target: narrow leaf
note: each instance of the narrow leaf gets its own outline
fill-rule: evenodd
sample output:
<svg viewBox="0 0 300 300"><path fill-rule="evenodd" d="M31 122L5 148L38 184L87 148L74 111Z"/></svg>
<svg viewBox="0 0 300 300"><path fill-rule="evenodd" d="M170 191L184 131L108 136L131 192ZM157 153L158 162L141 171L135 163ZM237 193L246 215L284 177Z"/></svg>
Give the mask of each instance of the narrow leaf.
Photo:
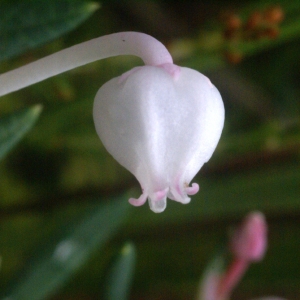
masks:
<svg viewBox="0 0 300 300"><path fill-rule="evenodd" d="M287 163L283 165L263 165L263 167L248 171L234 172L216 177L216 176L199 177L199 181L201 186L201 191L193 197L191 203L185 206L181 206L177 203L173 203L169 200L168 207L164 213L164 218L159 219L149 212L147 212L147 207L143 207L133 213L133 217L130 220L130 226L134 233L138 229L137 224L143 224L143 230L147 226L153 230L153 226L162 226L165 222L169 224L176 224L193 221L197 222L210 220L227 219L243 215L249 211L255 210L262 211L267 214L297 214L300 210L300 203L299 199L300 189L300 173L299 171L300 165L296 160L291 163ZM127 232L130 229L126 228Z"/></svg>
<svg viewBox="0 0 300 300"><path fill-rule="evenodd" d="M0 60L8 59L56 38L73 29L91 15L100 5L92 2L68 0L37 1L33 0L24 1L19 0L14 1L1 1L0 6Z"/></svg>
<svg viewBox="0 0 300 300"><path fill-rule="evenodd" d="M42 105L35 105L35 106L18 111L3 117L0 120L0 159L2 159L21 139L32 127L38 118L40 114L42 109Z"/></svg>
<svg viewBox="0 0 300 300"><path fill-rule="evenodd" d="M134 268L136 255L135 248L132 243L128 243L123 246L120 253L113 263L107 278L107 283L105 289L105 300L127 300L129 295L129 290L133 275Z"/></svg>
<svg viewBox="0 0 300 300"><path fill-rule="evenodd" d="M218 286L220 282L220 279L224 271L225 260L225 256L224 254L220 254L220 255L215 256L212 261L210 261L205 270L200 281L198 293L197 300L201 300L216 299L216 293L218 289Z"/></svg>
<svg viewBox="0 0 300 300"><path fill-rule="evenodd" d="M82 267L96 250L103 246L121 224L127 214L129 205L124 199L117 200L113 199L106 204L94 205L84 217L81 221L71 222L67 219L66 224L60 224L56 229L53 237L47 240L56 240L37 253L37 259L27 265L25 271L16 283L11 286L10 291L3 299L20 300L26 299L35 300L47 299L63 286L66 281ZM65 227L69 228L62 238L60 233L65 231ZM59 240L55 239L60 236Z"/></svg>

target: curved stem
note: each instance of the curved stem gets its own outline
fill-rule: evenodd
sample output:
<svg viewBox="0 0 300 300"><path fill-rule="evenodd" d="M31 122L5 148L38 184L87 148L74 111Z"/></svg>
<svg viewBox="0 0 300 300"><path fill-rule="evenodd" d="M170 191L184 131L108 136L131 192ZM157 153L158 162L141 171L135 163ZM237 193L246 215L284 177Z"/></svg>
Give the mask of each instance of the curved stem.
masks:
<svg viewBox="0 0 300 300"><path fill-rule="evenodd" d="M24 66L0 75L0 96L16 91L25 87L72 69L92 62L98 60L114 56L123 55L132 55L140 57L146 65L158 65L168 63L173 63L172 57L164 45L157 40L150 36L142 33L132 32L122 32L104 36L90 40L63 50Z"/></svg>
<svg viewBox="0 0 300 300"><path fill-rule="evenodd" d="M231 263L231 264L225 274L223 275L218 287L216 299L221 300L229 299L229 296L233 289L241 278L247 269L249 265L249 261L237 258Z"/></svg>

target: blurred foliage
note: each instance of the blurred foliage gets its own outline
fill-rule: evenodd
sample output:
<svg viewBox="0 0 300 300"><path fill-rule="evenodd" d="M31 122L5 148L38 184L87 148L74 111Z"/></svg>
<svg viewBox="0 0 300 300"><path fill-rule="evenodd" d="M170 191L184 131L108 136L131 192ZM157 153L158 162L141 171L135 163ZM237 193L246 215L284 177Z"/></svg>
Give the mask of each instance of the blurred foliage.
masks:
<svg viewBox="0 0 300 300"><path fill-rule="evenodd" d="M60 288L66 281L72 275L86 263L92 253L101 248L124 220L126 209L124 200L114 199L111 202L86 208L87 207L81 207L81 217L72 215L67 219L54 217L53 224L55 228L51 229L51 234L43 246L34 250L35 254L29 263L25 264L20 278L12 283L6 299L46 299ZM128 255L126 255L120 263L125 266L127 261L123 262ZM130 245L128 250L130 255L131 251ZM120 276L124 270L121 268ZM124 272L127 276L128 271Z"/></svg>
<svg viewBox="0 0 300 300"><path fill-rule="evenodd" d="M41 111L41 105L36 105L36 106L17 112L11 114L7 116L3 116L0 121L0 158L3 158L9 151L23 136L25 134L30 130L38 117Z"/></svg>
<svg viewBox="0 0 300 300"><path fill-rule="evenodd" d="M98 4L94 3L87 3L75 0L67 0L59 1L55 0L47 3L46 1L34 1L30 0L24 1L19 0L11 1L4 0L0 4L0 60L7 59L20 54L32 48L34 48L46 42L50 41L71 30L88 17L98 8Z"/></svg>
<svg viewBox="0 0 300 300"><path fill-rule="evenodd" d="M2 73L64 48L95 37L114 32L130 30L148 33L165 43L179 65L188 66L208 74L223 96L226 109L226 125L220 143L212 159L200 172L195 180L201 184L201 190L187 206L169 201L167 210L160 215L153 214L148 207L133 208L126 204L127 195L139 195L139 187L133 176L116 163L107 153L95 133L91 115L93 98L103 83L142 63L139 59L131 57L117 57L94 63L1 98L0 149L8 149L28 131L38 115L37 104L42 104L43 112L34 129L1 161L0 206L1 221L0 232L0 252L2 259L0 278L1 291L15 287L15 293L30 280L22 281L22 270L30 270L27 260L37 258L47 265L50 252L46 245L57 245L73 227L74 235L83 223L74 221L74 215L81 221L88 214L87 206L98 206L101 214L101 202L111 203L111 210L107 214L110 221L105 225L105 217L81 234L90 241L95 232L102 232L101 226L119 225L115 218L129 210L130 217L104 247L99 243L86 252L85 259L51 290L54 299L99 299L109 264L116 250L130 239L136 246L137 256L136 269L130 299L194 299L201 271L225 237L226 229L251 210L260 210L265 213L270 224L270 241L269 250L264 261L252 267L232 299L249 299L253 296L272 294L296 300L300 293L299 253L300 241L300 155L300 89L299 85L300 1L294 0L208 1L103 1L99 10L92 14L97 6L87 1L2 1L0 7L0 58L5 59L0 66ZM124 204L119 211L113 204L120 195ZM275 10L282 17L270 22L270 13ZM85 19L84 23L70 33L65 34ZM253 20L258 14L261 18L253 26ZM17 3L27 3L17 10ZM26 30L22 24L33 26ZM11 57L21 53L25 54L16 58ZM94 210L90 216L98 214Z"/></svg>
<svg viewBox="0 0 300 300"><path fill-rule="evenodd" d="M124 300L128 299L129 291L131 282L132 282L135 264L135 250L134 246L130 243L126 243L122 248L120 252L117 257L113 260L112 265L109 272L106 277L108 277L104 281L104 299L109 300L115 300L124 299Z"/></svg>

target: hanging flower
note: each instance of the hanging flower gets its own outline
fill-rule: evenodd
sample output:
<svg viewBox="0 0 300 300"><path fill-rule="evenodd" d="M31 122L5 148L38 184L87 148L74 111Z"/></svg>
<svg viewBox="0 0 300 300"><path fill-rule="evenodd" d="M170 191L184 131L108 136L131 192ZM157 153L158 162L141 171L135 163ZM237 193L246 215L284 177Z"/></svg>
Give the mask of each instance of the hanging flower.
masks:
<svg viewBox="0 0 300 300"><path fill-rule="evenodd" d="M97 132L105 147L117 161L135 175L141 186L144 193L137 199L130 198L130 203L136 206L144 204L148 197L150 208L155 212L162 212L166 207L167 198L183 203L187 203L191 200L188 196L198 192L199 186L195 183L189 186L190 182L205 162L209 160L219 140L223 126L224 118L224 109L222 100L218 91L205 76L198 72L187 68L182 68L172 64L165 64L158 66L147 66L136 68L118 78L114 78L101 87L96 96L94 106L94 119Z"/></svg>
<svg viewBox="0 0 300 300"><path fill-rule="evenodd" d="M96 95L94 109L94 119L97 132L105 147L117 161L135 175L141 185L143 192L139 199L129 199L130 203L136 206L142 205L149 199L150 208L155 212L162 212L166 207L166 197L182 203L189 203L189 196L198 192L199 188L198 184L194 183L190 186L190 182L205 162L209 160L216 147L220 137L224 121L224 108L220 94L207 77L194 70L174 65L170 53L159 41L145 34L133 32L124 32L105 36L71 47L15 70L0 75L0 96L20 89L53 76L96 60L119 55L135 55L142 58L146 66L135 68L119 77L112 79L101 88Z"/></svg>

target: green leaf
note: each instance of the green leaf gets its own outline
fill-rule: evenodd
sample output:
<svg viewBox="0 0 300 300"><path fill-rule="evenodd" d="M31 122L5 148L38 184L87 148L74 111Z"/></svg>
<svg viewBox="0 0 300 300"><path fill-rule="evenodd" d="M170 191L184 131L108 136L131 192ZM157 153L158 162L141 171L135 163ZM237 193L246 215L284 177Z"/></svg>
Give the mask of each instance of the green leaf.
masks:
<svg viewBox="0 0 300 300"><path fill-rule="evenodd" d="M191 202L185 206L172 201L168 201L167 208L163 213L161 217L150 212L148 207L144 206L134 211L128 227L134 232L140 230L138 224L143 224L143 230L148 230L153 231L155 226L160 228L166 224L173 225L183 224L187 222L194 222L232 218L243 215L250 211L256 210L261 211L267 214L295 214L300 212L300 202L299 198L300 190L300 174L299 170L300 164L296 161L282 165L262 165L262 168L241 172L224 173L219 176L201 176L201 170L199 178L194 181L199 182L201 187L200 191L197 195L193 196Z"/></svg>
<svg viewBox="0 0 300 300"><path fill-rule="evenodd" d="M11 150L14 145L18 143L21 139L32 127L38 118L40 114L42 109L42 105L35 105L35 106L18 111L3 117L0 120L0 160Z"/></svg>
<svg viewBox="0 0 300 300"><path fill-rule="evenodd" d="M66 220L59 222L52 237L48 238L48 245L38 251L34 257L38 257L34 262L30 262L26 267L25 271L17 282L13 284L5 299L18 300L28 299L33 300L38 300L45 299L54 294L57 290L63 286L65 282L81 268L95 251L104 245L121 224L127 215L129 204L122 198L120 199L111 199L105 204L92 205L81 220Z"/></svg>
<svg viewBox="0 0 300 300"><path fill-rule="evenodd" d="M15 1L2 1L0 5L0 60L8 59L56 38L73 29L91 15L100 5L92 2L68 0L37 1L33 0L21 1L23 0L17 0Z"/></svg>
<svg viewBox="0 0 300 300"><path fill-rule="evenodd" d="M209 263L206 267L202 276L200 280L199 288L197 298L197 300L201 300L210 299L209 295L211 295L213 291L217 291L218 290L218 286L220 282L220 279L225 269L224 266L226 261L225 256L223 253L214 257Z"/></svg>
<svg viewBox="0 0 300 300"><path fill-rule="evenodd" d="M136 255L135 248L132 243L128 243L123 246L120 253L113 263L109 273L107 277L107 283L105 287L105 295L104 300L124 300L128 299L130 284L132 280L135 262Z"/></svg>

